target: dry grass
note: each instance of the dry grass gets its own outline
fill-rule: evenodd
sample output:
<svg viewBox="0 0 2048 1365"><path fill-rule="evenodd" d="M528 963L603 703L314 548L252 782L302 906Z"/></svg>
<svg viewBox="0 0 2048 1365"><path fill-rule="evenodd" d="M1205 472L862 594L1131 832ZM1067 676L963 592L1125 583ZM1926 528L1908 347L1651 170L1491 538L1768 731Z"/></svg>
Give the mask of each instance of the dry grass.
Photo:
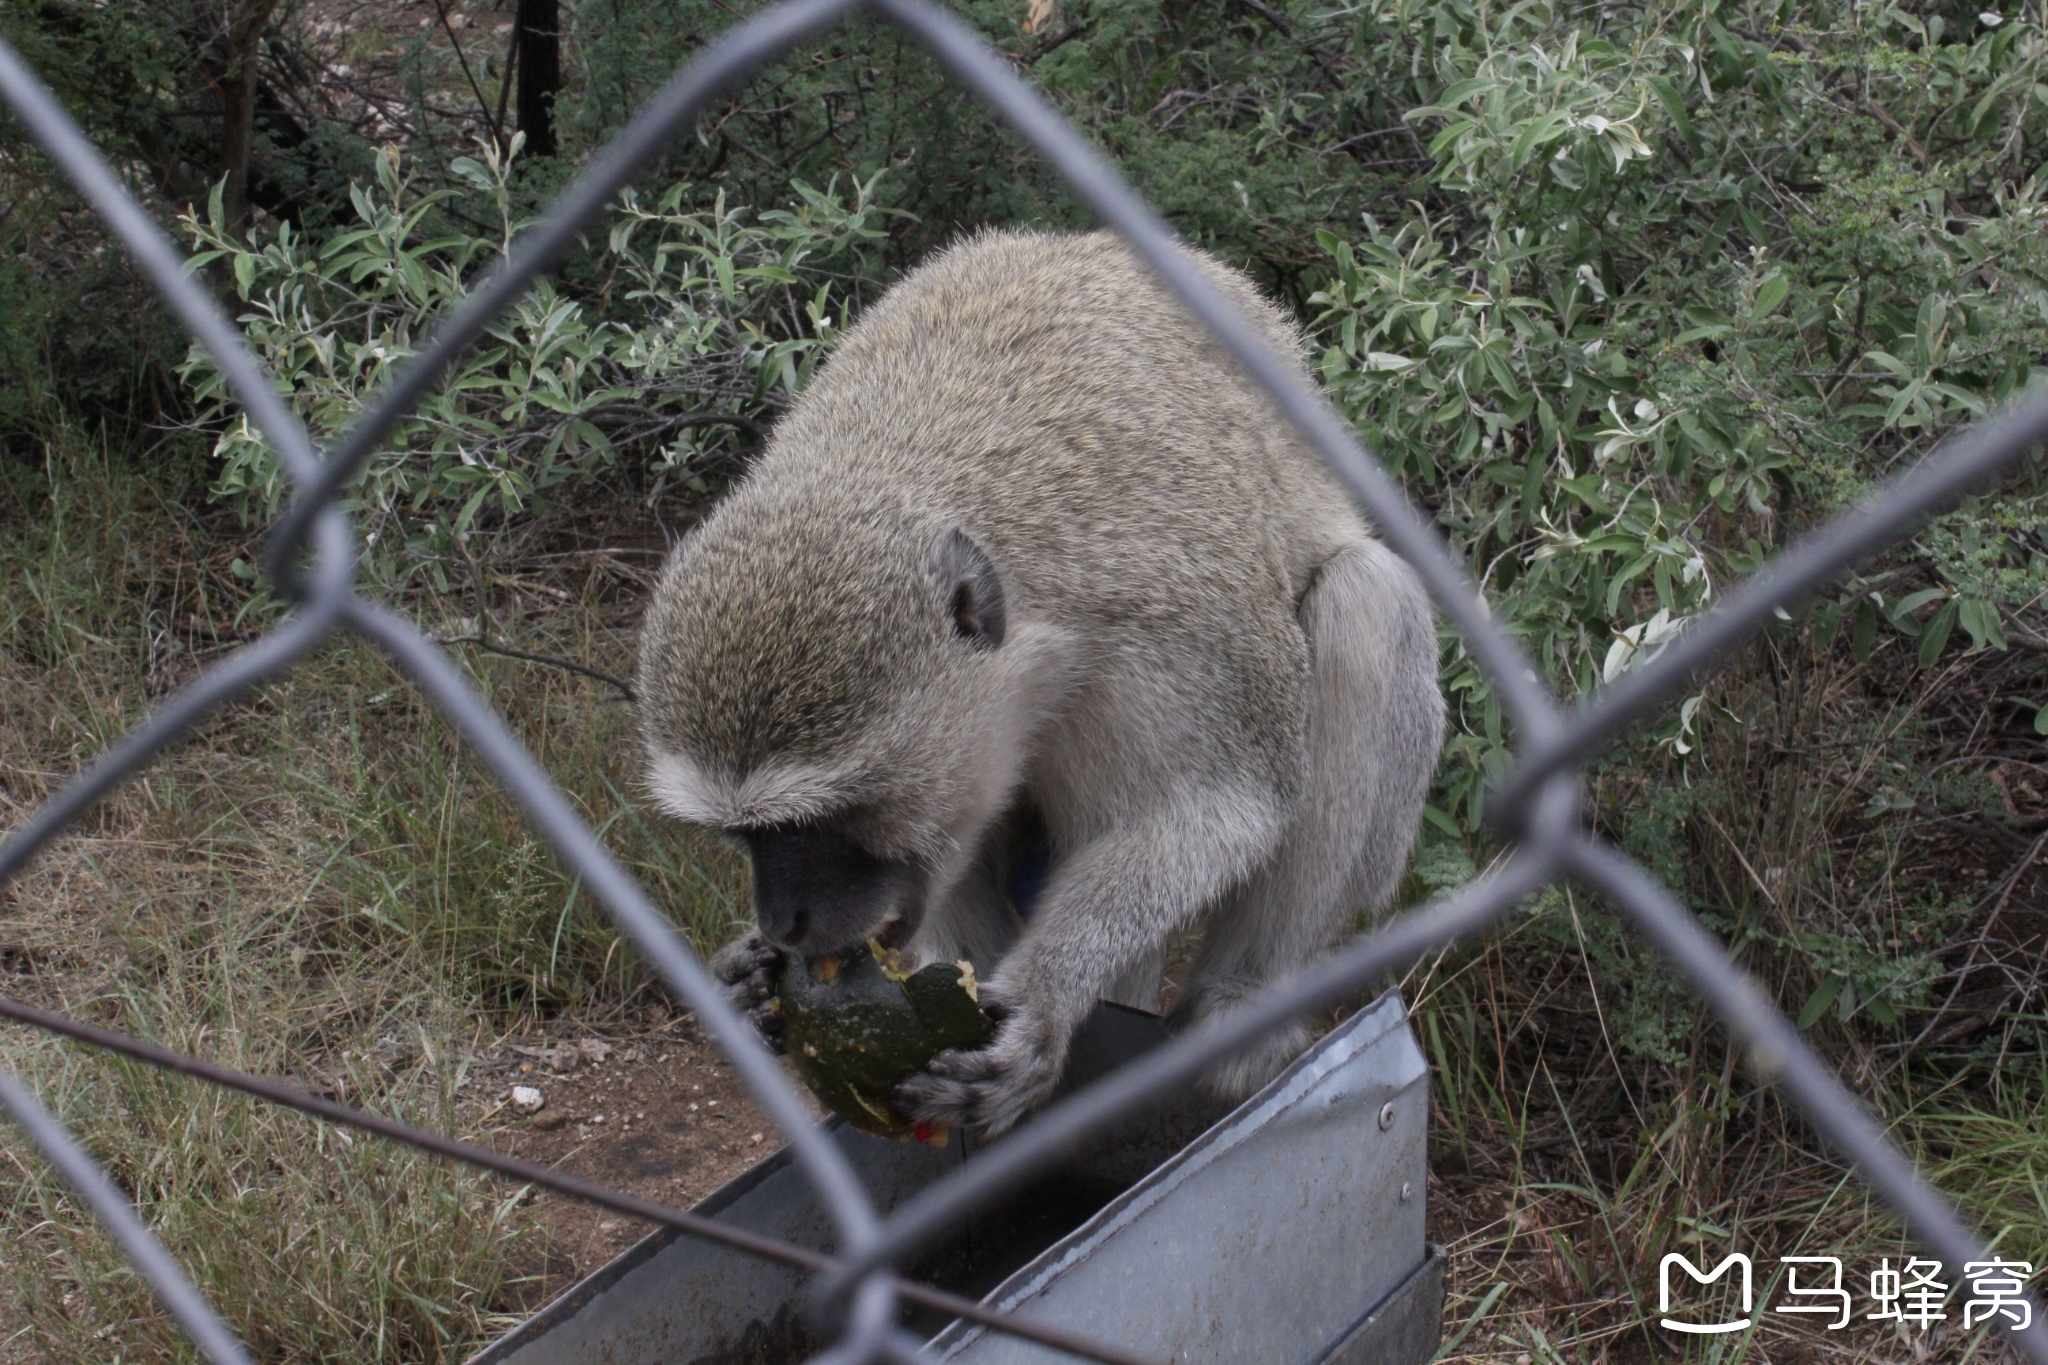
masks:
<svg viewBox="0 0 2048 1365"><path fill-rule="evenodd" d="M616 1010L646 987L628 953L412 691L364 648L337 642L287 679L236 705L96 811L0 895L0 989L260 1073L284 1075L428 1126L475 1135L478 1105L464 1103L465 1062L481 1032L568 1010ZM480 1340L524 1252L529 1216L472 1175L207 1088L14 1030L0 1031L0 1063L21 1071L99 1154L210 1297L264 1360L451 1360ZM258 624L230 573L237 541L156 497L134 476L75 449L56 453L59 493L46 499L39 478L15 480L0 516L0 823L11 823L148 707ZM598 684L555 669L472 655L475 676L635 872L700 944L724 938L736 913L731 862L651 829L632 806L629 716ZM0 1164L0 1276L37 1352L55 1361L181 1359L173 1334L113 1251L38 1164L10 1146ZM619 663L631 640L594 578L557 573L544 592L492 584L493 625L531 647Z"/></svg>
<svg viewBox="0 0 2048 1365"><path fill-rule="evenodd" d="M1869 1270L1914 1254L1890 1219L1793 1113L1736 1064L1688 994L1598 903L1559 889L1485 946L1425 963L1407 981L1435 1068L1434 1233L1453 1253L1445 1360L1575 1362L1681 1359L1720 1362L2002 1361L2014 1358L1995 1332L1960 1330L1962 1295L1949 1301L1950 1320L1927 1334L1864 1321ZM1594 775L1595 818L1696 906L1869 1102L2008 1258L2048 1264L2048 1067L2039 1048L2048 879L2024 794L2041 757L2030 714L2007 700L2041 691L2037 656L1972 656L1932 678L1881 652L1867 662L1815 654L1787 633L1716 686L1729 714L1691 760L1636 751ZM1756 1258L1758 1308L1783 1304L1780 1256L1838 1255L1860 1319L1839 1332L1824 1318L1761 1311L1749 1332L1689 1340L1657 1326L1660 1259L1675 1250L1708 1267L1737 1249Z"/></svg>

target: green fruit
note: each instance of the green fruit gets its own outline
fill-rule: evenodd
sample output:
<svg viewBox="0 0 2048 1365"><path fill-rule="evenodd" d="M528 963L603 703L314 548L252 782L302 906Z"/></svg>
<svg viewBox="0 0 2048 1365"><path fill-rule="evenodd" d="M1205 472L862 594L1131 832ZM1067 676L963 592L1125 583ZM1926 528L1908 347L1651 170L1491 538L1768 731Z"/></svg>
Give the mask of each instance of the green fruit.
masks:
<svg viewBox="0 0 2048 1365"><path fill-rule="evenodd" d="M930 964L911 974L896 969L896 955L870 941L867 949L807 962L792 957L782 974L778 998L786 1050L799 1075L824 1104L864 1132L899 1137L913 1134L913 1124L892 1106L896 1087L945 1049L978 1049L994 1034L994 1022L978 1007L972 966L966 962Z"/></svg>

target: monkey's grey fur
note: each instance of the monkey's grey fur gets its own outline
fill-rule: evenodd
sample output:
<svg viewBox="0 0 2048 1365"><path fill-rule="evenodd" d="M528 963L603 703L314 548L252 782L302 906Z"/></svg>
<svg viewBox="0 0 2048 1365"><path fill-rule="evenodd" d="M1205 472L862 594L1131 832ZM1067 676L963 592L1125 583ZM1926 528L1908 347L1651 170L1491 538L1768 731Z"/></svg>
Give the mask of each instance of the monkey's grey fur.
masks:
<svg viewBox="0 0 2048 1365"><path fill-rule="evenodd" d="M862 317L780 425L756 467L669 561L645 621L638 681L653 798L677 816L742 836L754 855L758 928L714 964L745 1004L761 1007L780 950L824 953L881 933L923 960L973 959L1002 1025L985 1051L943 1055L901 1092L919 1116L1001 1133L1049 1095L1075 1029L1105 989L1179 930L1206 919L1206 935L1181 1010L1194 1018L1221 1010L1321 953L1391 895L1403 868L1442 737L1433 620L1418 584L1229 360L1113 237L996 232L964 242L904 278ZM1021 926L1001 891L1020 828L1041 819L1054 862L1035 914ZM1248 1094L1303 1047L1299 1026L1222 1065L1209 1083L1226 1097ZM1210 279L1291 354L1302 338L1242 277L1203 257Z"/></svg>

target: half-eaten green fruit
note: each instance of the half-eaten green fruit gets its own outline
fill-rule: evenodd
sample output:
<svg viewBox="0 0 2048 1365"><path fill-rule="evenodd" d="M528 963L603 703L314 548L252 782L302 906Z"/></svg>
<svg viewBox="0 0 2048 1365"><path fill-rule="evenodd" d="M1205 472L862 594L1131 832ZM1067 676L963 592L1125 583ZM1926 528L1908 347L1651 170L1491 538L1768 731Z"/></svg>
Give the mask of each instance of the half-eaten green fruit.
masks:
<svg viewBox="0 0 2048 1365"><path fill-rule="evenodd" d="M870 940L866 948L807 962L792 955L782 973L777 1001L786 1051L798 1073L823 1104L866 1133L944 1144L945 1130L909 1120L895 1109L892 1096L901 1082L920 1071L940 1050L973 1050L985 1044L995 1032L995 1023L980 1007L971 963L933 963L913 972L901 970L899 955Z"/></svg>

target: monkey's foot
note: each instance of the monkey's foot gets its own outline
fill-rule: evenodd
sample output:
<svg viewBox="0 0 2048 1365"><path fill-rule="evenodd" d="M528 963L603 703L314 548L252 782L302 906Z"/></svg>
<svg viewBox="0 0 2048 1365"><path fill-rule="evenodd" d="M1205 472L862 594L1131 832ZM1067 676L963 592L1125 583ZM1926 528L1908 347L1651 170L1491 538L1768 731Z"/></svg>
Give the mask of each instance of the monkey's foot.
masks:
<svg viewBox="0 0 2048 1365"><path fill-rule="evenodd" d="M782 1019L776 1003L779 978L785 964L784 953L753 930L744 936L725 946L711 958L709 966L713 976L727 988L728 998L748 1019L772 1050L781 1052Z"/></svg>
<svg viewBox="0 0 2048 1365"><path fill-rule="evenodd" d="M1246 1048L1221 1060L1209 1068L1200 1079L1200 1088L1213 1099L1232 1106L1242 1102L1261 1088L1305 1050L1312 1037L1305 1027L1295 1025L1277 1029Z"/></svg>
<svg viewBox="0 0 2048 1365"><path fill-rule="evenodd" d="M1212 1099L1233 1106L1248 1098L1299 1056L1312 1039L1309 1029L1298 1021L1273 1028L1253 1042L1212 1064L1199 1079L1199 1088ZM1196 982L1181 1006L1171 1016L1168 1027L1176 1032L1183 1032L1208 1019L1228 1012L1258 992L1263 982Z"/></svg>
<svg viewBox="0 0 2048 1365"><path fill-rule="evenodd" d="M989 1138L1002 1134L1052 1095L1063 1069L1062 1051L1054 1046L1051 1027L1033 1014L1012 1008L988 1047L974 1052L944 1051L933 1058L926 1070L905 1080L897 1090L897 1103L917 1121L965 1126Z"/></svg>

